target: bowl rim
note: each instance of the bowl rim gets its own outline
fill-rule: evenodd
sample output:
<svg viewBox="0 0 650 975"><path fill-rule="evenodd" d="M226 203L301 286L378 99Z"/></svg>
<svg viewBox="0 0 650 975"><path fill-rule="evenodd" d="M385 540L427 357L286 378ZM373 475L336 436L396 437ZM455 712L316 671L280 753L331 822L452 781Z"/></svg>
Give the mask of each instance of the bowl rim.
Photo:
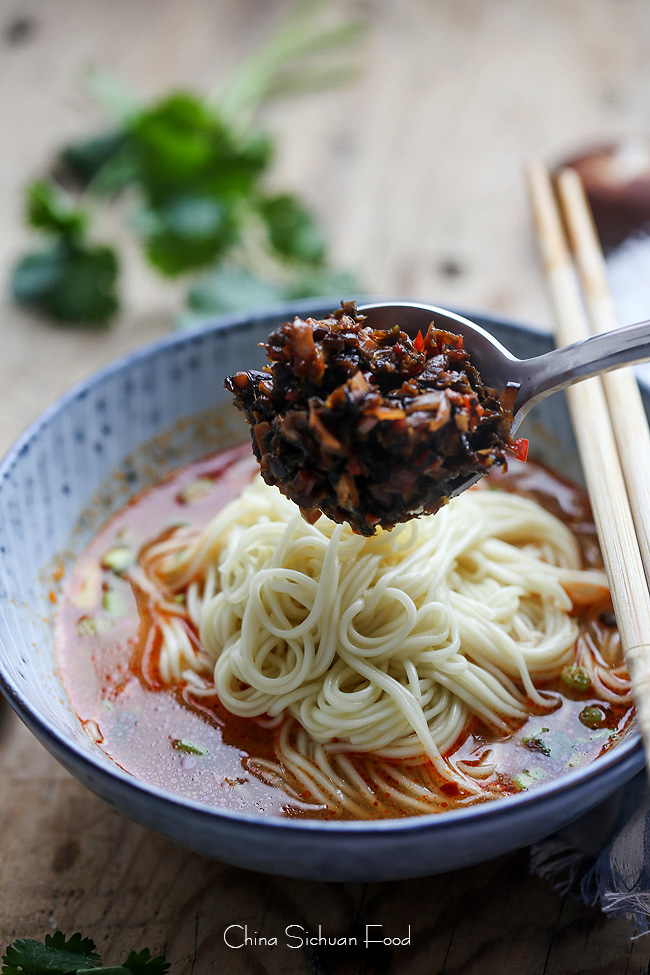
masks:
<svg viewBox="0 0 650 975"><path fill-rule="evenodd" d="M122 793L140 799L167 804L208 821L221 820L230 825L304 834L322 833L343 836L360 833L391 835L424 831L453 829L466 822L492 823L519 810L542 804L624 764L631 765L637 772L643 767L644 759L640 733L634 728L624 740L596 760L527 791L459 809L377 820L342 820L296 819L275 815L249 813L211 805L173 793L131 775L114 762L101 758L51 725L49 719L24 696L5 670L0 657L0 690L12 708L30 730L61 761L60 755L66 755L68 767L86 767L109 787L117 785ZM281 318L296 314L316 314L332 307L332 298L316 298L273 304L250 311L218 316L187 332L171 333L117 358L74 385L31 422L0 461L0 482L12 471L25 445L29 443L70 403L87 396L94 387L119 372L170 348L200 344L207 333L232 331L248 324L274 316ZM552 338L551 333L494 312L430 306L439 311L510 329L520 334L531 334L538 338Z"/></svg>

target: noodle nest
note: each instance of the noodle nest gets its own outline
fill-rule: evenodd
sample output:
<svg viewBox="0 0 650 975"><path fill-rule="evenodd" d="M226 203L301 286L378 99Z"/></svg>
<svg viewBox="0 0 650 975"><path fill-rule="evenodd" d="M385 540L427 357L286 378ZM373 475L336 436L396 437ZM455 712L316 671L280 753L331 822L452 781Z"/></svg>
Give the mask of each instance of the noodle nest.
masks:
<svg viewBox="0 0 650 975"><path fill-rule="evenodd" d="M141 560L148 586L171 612L162 628L159 674L164 684L188 683L196 694L215 694L231 713L279 724L291 715L302 729L302 759L329 768L333 760L345 763L345 753L363 753L416 766L429 759L439 774L476 793L480 773L469 774L448 755L473 716L504 734L528 717L532 705L541 712L557 705L535 685L553 677L572 659L579 628L572 614L572 591L607 587L603 572L582 569L577 540L563 523L531 499L498 490L481 489L465 492L437 514L364 538L322 516L313 526L304 521L292 503L257 477L201 531L180 528L148 547ZM174 595L185 593L187 623L174 616Z"/></svg>

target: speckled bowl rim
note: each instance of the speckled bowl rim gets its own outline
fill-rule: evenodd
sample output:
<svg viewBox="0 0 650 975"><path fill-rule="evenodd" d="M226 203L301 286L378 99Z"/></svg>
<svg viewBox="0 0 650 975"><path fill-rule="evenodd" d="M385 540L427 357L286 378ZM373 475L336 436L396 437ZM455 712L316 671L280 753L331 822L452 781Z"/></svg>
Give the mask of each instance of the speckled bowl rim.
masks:
<svg viewBox="0 0 650 975"><path fill-rule="evenodd" d="M120 792L169 804L208 821L220 820L257 829L264 828L273 833L369 834L382 836L423 831L454 829L461 823L478 824L509 817L586 783L615 767L626 765L623 775L629 779L644 766L644 758L640 734L635 730L622 742L597 760L527 792L456 810L391 819L354 821L294 820L282 816L246 813L206 804L174 794L130 775L116 764L111 766L51 726L50 721L23 695L4 671L0 660L0 689L12 708L31 731L57 756L65 754L71 767L86 766L109 787L102 790L106 794L119 783ZM70 403L87 396L95 385L167 348L197 345L206 333L238 330L256 320L273 316L280 318L315 312L327 305L326 297L267 306L251 312L220 316L189 332L172 333L118 358L75 385L32 422L9 450L0 463L0 481L13 469L24 449L52 419ZM548 339L548 333L506 317L484 311L449 309L464 317L510 329L521 334Z"/></svg>

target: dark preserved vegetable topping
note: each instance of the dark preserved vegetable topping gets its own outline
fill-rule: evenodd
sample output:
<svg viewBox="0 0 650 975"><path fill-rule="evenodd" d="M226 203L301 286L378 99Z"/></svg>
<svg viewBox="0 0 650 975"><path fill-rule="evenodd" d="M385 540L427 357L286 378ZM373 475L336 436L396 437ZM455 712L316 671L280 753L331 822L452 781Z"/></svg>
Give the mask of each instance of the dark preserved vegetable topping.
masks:
<svg viewBox="0 0 650 975"><path fill-rule="evenodd" d="M325 321L298 318L277 328L264 345L270 364L261 371L240 372L226 379L226 385L251 427L253 448L266 483L273 484L301 507L304 516L312 522L322 512L337 522L348 522L357 533L371 536L378 526L389 528L412 517L437 511L448 499L455 487L471 475L487 473L495 464L505 468L510 439L513 390L506 390L501 402L496 390L485 386L463 347L463 337L437 328L432 322L426 334L413 340L396 325L389 331L366 327L353 302L346 302Z"/></svg>

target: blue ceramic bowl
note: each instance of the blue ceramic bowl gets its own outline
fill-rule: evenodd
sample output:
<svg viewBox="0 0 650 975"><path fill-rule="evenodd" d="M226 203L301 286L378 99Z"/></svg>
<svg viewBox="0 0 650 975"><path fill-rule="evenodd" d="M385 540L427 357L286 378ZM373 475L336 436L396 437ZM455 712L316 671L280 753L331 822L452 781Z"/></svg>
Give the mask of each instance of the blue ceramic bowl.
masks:
<svg viewBox="0 0 650 975"><path fill-rule="evenodd" d="M56 568L68 568L97 528L131 496L172 469L246 436L222 386L226 374L262 361L257 344L277 324L298 312L316 314L329 310L322 301L275 307L255 314L225 317L197 332L170 336L103 370L68 393L29 428L0 465L0 682L10 705L51 753L91 790L137 822L200 853L244 867L309 879L367 881L421 876L469 865L523 846L548 835L607 799L644 766L639 736L633 734L598 761L526 793L459 811L377 822L303 822L241 814L183 799L136 779L117 767L86 735L67 698L54 656L51 590L61 586ZM536 457L574 479L582 479L564 399L558 394L537 407L527 424ZM470 315L520 358L543 353L552 346L548 336L486 315Z"/></svg>

